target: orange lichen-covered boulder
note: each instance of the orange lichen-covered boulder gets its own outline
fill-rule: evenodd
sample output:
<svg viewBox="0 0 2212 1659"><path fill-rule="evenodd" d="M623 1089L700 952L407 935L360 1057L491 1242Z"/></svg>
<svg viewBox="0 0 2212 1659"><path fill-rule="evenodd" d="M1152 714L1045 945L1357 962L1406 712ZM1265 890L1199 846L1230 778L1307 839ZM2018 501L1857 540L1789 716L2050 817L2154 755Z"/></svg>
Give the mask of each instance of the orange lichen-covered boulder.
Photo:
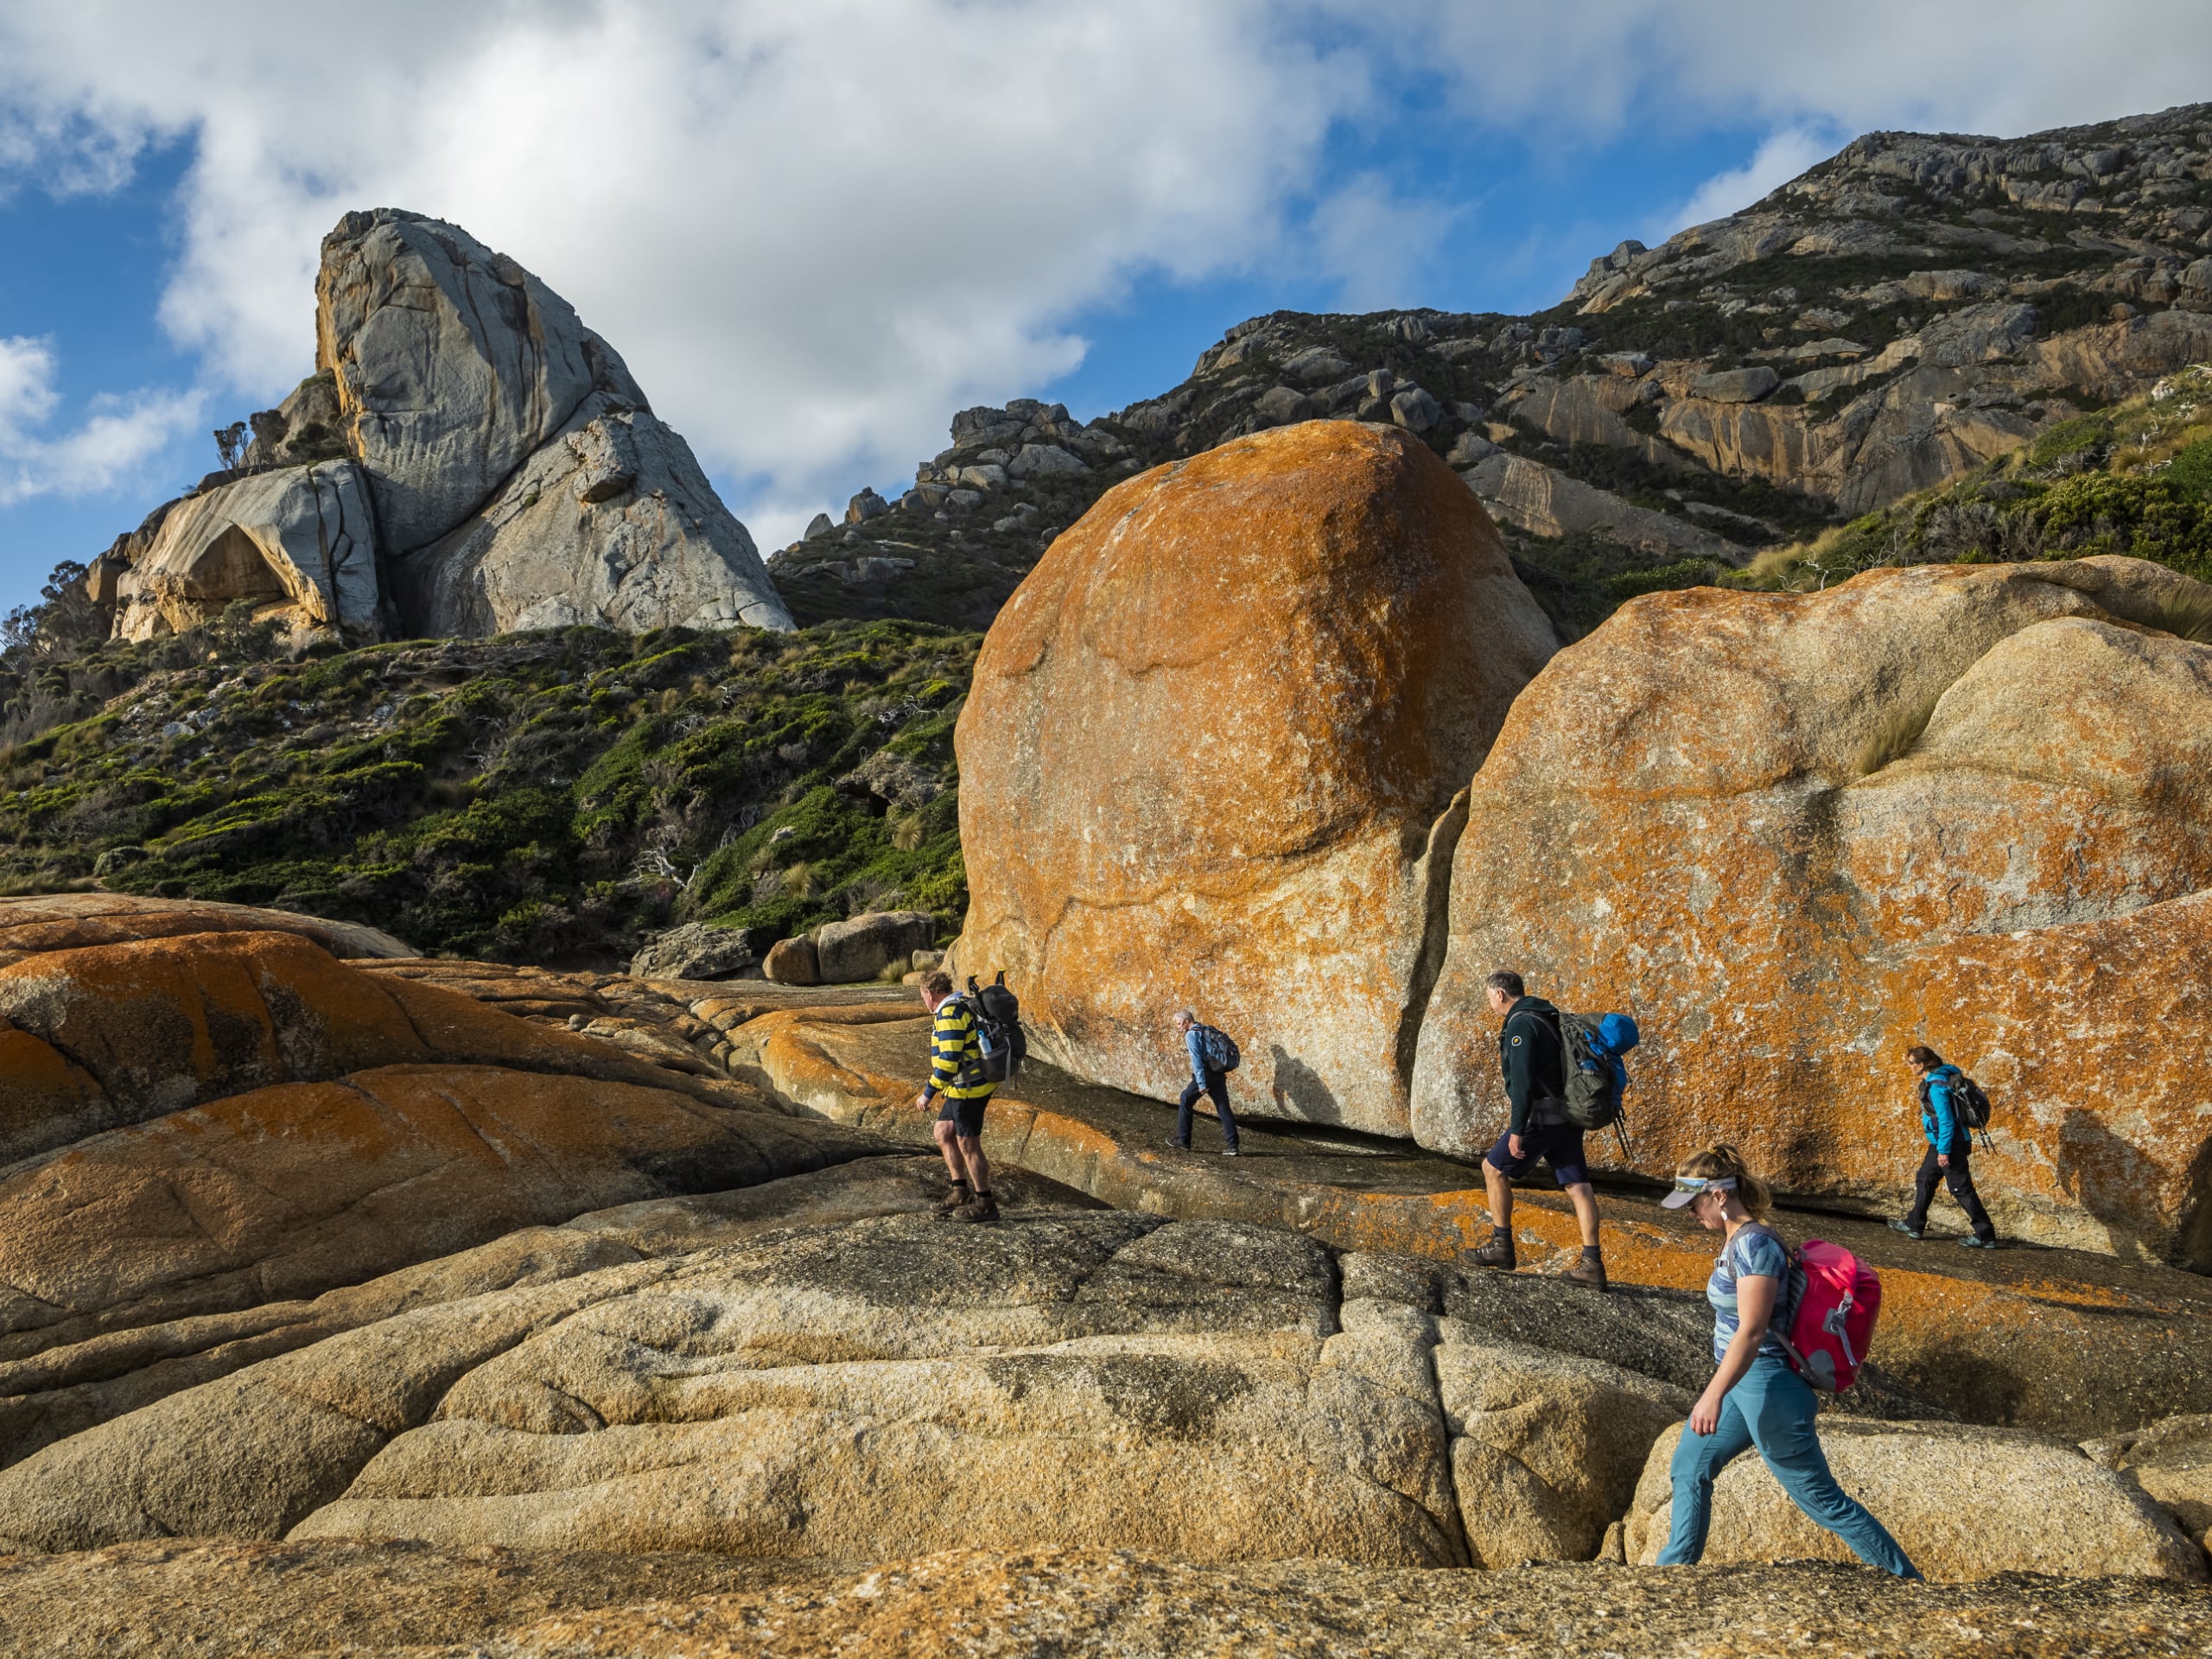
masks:
<svg viewBox="0 0 2212 1659"><path fill-rule="evenodd" d="M963 975L1006 969L1039 1049L1078 1075L1144 1093L1173 1092L1188 1071L1169 1015L1185 1003L1239 1039L1245 1058L1230 1086L1244 1109L1403 1135L1413 1026L1436 964L1446 867L1460 820L1455 805L1517 693L1556 646L1554 632L1513 572L1491 523L1462 483L1424 447L1392 429L1319 421L1242 438L1122 483L1056 542L990 629L957 729L963 836L972 904L955 960Z"/></svg>
<svg viewBox="0 0 2212 1659"><path fill-rule="evenodd" d="M842 1161L862 1144L859 1137L796 1119L709 1107L668 1090L480 1066L402 1065L372 1068L335 1081L260 1089L106 1135L22 1166L0 1183L0 1381L19 1347L45 1349L96 1332L307 1297L530 1226L639 1198L741 1186Z"/></svg>
<svg viewBox="0 0 2212 1659"><path fill-rule="evenodd" d="M0 969L0 1162L34 1154L93 1134L269 1084L329 1079L374 1065L441 1060L626 1081L696 1093L702 1086L588 1037L546 1029L436 985L364 973L297 934L224 931L47 951Z"/></svg>
<svg viewBox="0 0 2212 1659"><path fill-rule="evenodd" d="M1702 588L1639 599L1551 664L1520 699L1475 785L1453 874L1450 952L1421 1036L1414 1086L1415 1133L1428 1147L1471 1153L1503 1120L1484 976L1510 964L1562 1007L1633 1013L1646 1037L1629 1097L1637 1166L1656 1175L1712 1138L1734 1141L1789 1189L1897 1203L1923 1148L1904 1048L1925 1042L1979 1077L1998 1108L1975 1176L2003 1230L2212 1267L2212 1130L2204 1058L2212 1039L2212 647L2183 637L2212 593L2165 568L2101 557L2070 564L1880 570L1818 595L1747 594Z"/></svg>
<svg viewBox="0 0 2212 1659"><path fill-rule="evenodd" d="M0 898L0 966L48 951L194 934L235 931L280 931L298 934L340 958L403 958L415 956L413 948L380 930L358 923L341 922L292 912L199 899L175 899L118 893L94 892Z"/></svg>

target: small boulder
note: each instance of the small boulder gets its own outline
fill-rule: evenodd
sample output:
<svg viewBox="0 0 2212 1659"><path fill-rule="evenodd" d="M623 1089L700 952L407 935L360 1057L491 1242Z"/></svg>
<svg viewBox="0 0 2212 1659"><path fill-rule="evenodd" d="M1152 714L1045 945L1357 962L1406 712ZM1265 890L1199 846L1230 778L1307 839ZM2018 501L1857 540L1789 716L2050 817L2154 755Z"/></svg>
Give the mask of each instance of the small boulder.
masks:
<svg viewBox="0 0 2212 1659"><path fill-rule="evenodd" d="M2005 289L2004 280L1970 269L1914 271L1904 278L1901 285L1908 296L1943 304L1972 298Z"/></svg>
<svg viewBox="0 0 2212 1659"><path fill-rule="evenodd" d="M2212 1414L2168 1417L2138 1432L2106 1441L2086 1444L2082 1450L2101 1464L2132 1473L2149 1497L2168 1512L2203 1549L2212 1553Z"/></svg>
<svg viewBox="0 0 2212 1659"><path fill-rule="evenodd" d="M1508 1341L1457 1319L1445 1319L1433 1361L1446 1421L1454 1433L1450 1456L1471 1555L1483 1566L1507 1569L1526 1560L1588 1560L1596 1553L1610 1522L1636 1491L1652 1444L1692 1405L1688 1391L1604 1362Z"/></svg>
<svg viewBox="0 0 2212 1659"><path fill-rule="evenodd" d="M1005 467L996 463L986 463L963 467L958 473L959 482L969 489L978 492L1003 488L1007 485L1008 476Z"/></svg>
<svg viewBox="0 0 2212 1659"><path fill-rule="evenodd" d="M1780 384L1781 377L1772 367L1763 365L1718 372L1696 377L1691 383L1691 395L1713 402L1736 404L1757 402L1770 394Z"/></svg>
<svg viewBox="0 0 2212 1659"><path fill-rule="evenodd" d="M1253 410L1259 422L1270 426L1287 425L1307 418L1315 411L1313 401L1293 388L1278 385L1263 393L1255 403Z"/></svg>
<svg viewBox="0 0 2212 1659"><path fill-rule="evenodd" d="M1872 1511L1929 1580L1957 1581L2013 1571L2079 1577L2142 1577L2201 1583L2208 1574L2203 1555L2129 1476L2102 1467L2072 1445L2025 1432L1929 1422L1899 1423L1838 1419L1822 1416L1821 1444L1840 1485ZM1712 1525L1704 1560L1707 1564L1853 1559L1840 1539L1806 1519L1755 1456L1745 1456L1725 1469L1714 1483ZM1676 1427L1655 1443L1624 1527L1629 1561L1650 1565L1666 1542L1671 1515L1670 1463L1681 1431Z"/></svg>
<svg viewBox="0 0 2212 1659"><path fill-rule="evenodd" d="M1394 423L1408 431L1418 434L1430 431L1442 418L1442 408L1427 391L1416 386L1395 393L1390 399L1391 418Z"/></svg>
<svg viewBox="0 0 2212 1659"><path fill-rule="evenodd" d="M847 524L857 524L879 516L889 510L889 503L871 487L866 487L850 498L845 516Z"/></svg>
<svg viewBox="0 0 2212 1659"><path fill-rule="evenodd" d="M616 418L598 418L567 435L566 442L578 466L572 480L571 492L577 501L588 505L615 499L634 486L639 468L633 423Z"/></svg>
<svg viewBox="0 0 2212 1659"><path fill-rule="evenodd" d="M762 952L772 940L765 929L732 928L693 922L656 936L634 955L629 971L635 977L702 980L713 980L742 976L759 969Z"/></svg>
<svg viewBox="0 0 2212 1659"><path fill-rule="evenodd" d="M1460 434L1446 457L1447 464L1456 470L1473 467L1498 451L1499 447L1478 432L1470 429Z"/></svg>
<svg viewBox="0 0 2212 1659"><path fill-rule="evenodd" d="M1056 444L1025 443L1007 465L1008 476L1017 480L1048 475L1079 474L1089 470L1087 464L1073 453Z"/></svg>
<svg viewBox="0 0 2212 1659"><path fill-rule="evenodd" d="M927 912L871 912L839 923L824 924L811 935L820 982L829 983L847 983L874 979L895 962L903 966L911 961L912 952L933 946L937 931L936 918Z"/></svg>
<svg viewBox="0 0 2212 1659"><path fill-rule="evenodd" d="M1328 346L1316 346L1296 353L1283 365L1283 372L1300 384L1310 386L1323 385L1340 380L1351 372L1352 365Z"/></svg>
<svg viewBox="0 0 2212 1659"><path fill-rule="evenodd" d="M810 986L821 982L815 946L810 938L800 937L780 940L769 949L763 963L764 976L772 982Z"/></svg>

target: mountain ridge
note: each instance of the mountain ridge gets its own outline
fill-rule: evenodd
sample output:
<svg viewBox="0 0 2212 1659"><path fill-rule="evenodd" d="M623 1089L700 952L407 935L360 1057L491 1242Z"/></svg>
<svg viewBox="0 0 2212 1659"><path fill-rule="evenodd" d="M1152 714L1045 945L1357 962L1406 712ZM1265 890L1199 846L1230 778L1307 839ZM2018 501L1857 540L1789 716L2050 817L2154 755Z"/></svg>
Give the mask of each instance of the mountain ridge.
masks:
<svg viewBox="0 0 2212 1659"><path fill-rule="evenodd" d="M1083 423L1033 399L957 416L950 448L918 467L915 486L893 502L866 491L770 561L796 619L896 615L982 627L1053 536L1121 476L1255 430L1319 416L1387 421L1418 435L1458 469L1499 521L1522 571L1565 633L1578 634L1632 593L1704 580L1984 465L2067 421L2136 395L2212 352L2212 104L2006 138L1870 132L1739 212L1681 231L1655 249L1628 240L1597 259L1556 306L1524 315L1421 308L1363 315L1274 311L1234 324L1175 387ZM1039 480L1007 473L998 443L1052 442L1037 415L1088 435L1110 459Z"/></svg>

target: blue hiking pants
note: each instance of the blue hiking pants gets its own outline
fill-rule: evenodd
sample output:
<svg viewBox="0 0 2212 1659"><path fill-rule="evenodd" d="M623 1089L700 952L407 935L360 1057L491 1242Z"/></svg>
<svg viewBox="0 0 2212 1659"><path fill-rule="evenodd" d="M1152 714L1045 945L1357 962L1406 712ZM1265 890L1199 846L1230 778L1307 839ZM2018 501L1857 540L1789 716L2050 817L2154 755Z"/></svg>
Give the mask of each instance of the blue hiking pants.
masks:
<svg viewBox="0 0 2212 1659"><path fill-rule="evenodd" d="M1224 1072L1208 1067L1204 1085L1194 1079L1185 1086L1180 1098L1176 1141L1180 1147L1188 1148L1192 1141L1193 1124L1193 1107L1202 1095L1211 1096L1221 1125L1225 1149L1236 1149L1239 1145L1237 1126L1230 1107Z"/></svg>
<svg viewBox="0 0 2212 1659"><path fill-rule="evenodd" d="M1670 1537L1657 1560L1661 1565L1694 1564L1702 1557L1709 1525L1713 1481L1723 1467L1755 1446L1766 1465L1798 1507L1818 1524L1838 1535L1861 1560L1904 1579L1922 1576L1881 1523L1837 1484L1821 1447L1815 1425L1818 1402L1811 1388L1779 1357L1761 1355L1724 1398L1714 1434L1700 1436L1686 1427L1671 1465L1673 1492Z"/></svg>

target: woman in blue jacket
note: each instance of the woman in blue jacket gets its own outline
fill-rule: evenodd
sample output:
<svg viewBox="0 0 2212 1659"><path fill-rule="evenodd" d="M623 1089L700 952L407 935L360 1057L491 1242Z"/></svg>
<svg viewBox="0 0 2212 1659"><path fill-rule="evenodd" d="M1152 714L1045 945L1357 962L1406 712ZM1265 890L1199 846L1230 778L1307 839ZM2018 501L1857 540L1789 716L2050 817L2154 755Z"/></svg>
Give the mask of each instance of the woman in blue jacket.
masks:
<svg viewBox="0 0 2212 1659"><path fill-rule="evenodd" d="M1964 1076L1931 1048L1921 1045L1907 1050L1906 1060L1918 1078L1918 1096L1928 1149L1916 1179L1916 1201L1907 1216L1889 1224L1914 1240L1922 1239L1932 1197L1940 1180L1969 1218L1973 1232L1958 1241L1963 1247L1996 1249L1995 1229L1974 1188L1970 1172L1971 1135L1958 1105L1955 1090Z"/></svg>

